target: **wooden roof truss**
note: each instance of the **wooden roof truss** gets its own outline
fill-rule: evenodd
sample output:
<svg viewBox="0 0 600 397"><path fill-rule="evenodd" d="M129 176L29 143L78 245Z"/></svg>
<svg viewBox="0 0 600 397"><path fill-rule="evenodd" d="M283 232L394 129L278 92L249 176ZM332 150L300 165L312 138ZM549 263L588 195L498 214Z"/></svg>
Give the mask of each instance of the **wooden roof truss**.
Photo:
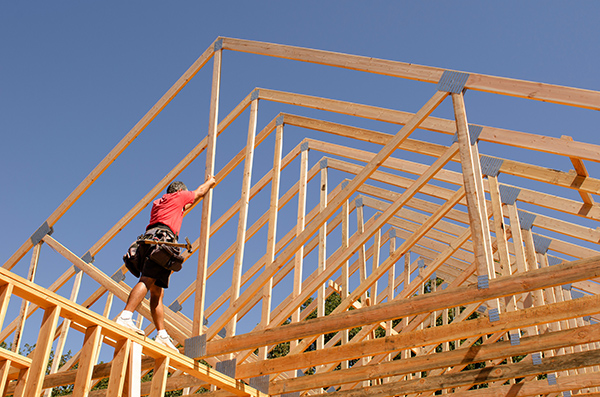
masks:
<svg viewBox="0 0 600 397"><path fill-rule="evenodd" d="M73 385L73 395L119 395L132 378L154 369L152 381L142 384L141 394L161 397L166 390L184 390L184 396L205 387L211 395L389 395L422 396L457 393L464 396L600 395L600 283L599 229L590 228L588 220L599 221L600 209L593 196L600 194L600 180L589 175L583 161L600 162L600 146L468 123L463 93L474 90L600 111L600 92L476 74L296 47L219 37L0 269L0 338L18 349L25 321L39 309L44 313L35 350L28 357L0 348L0 388L4 394L37 396L61 385ZM124 265L108 276L90 260L203 152L206 157L205 175L215 174L219 185L237 167L244 165L239 200L225 212L213 215L214 196L220 194L218 185L202 199L202 229L191 250L197 254L197 278L165 310L167 330L183 347L179 355L125 330L108 318L114 296L125 302L131 288L123 281ZM175 96L212 58L213 70L209 126L207 136L80 258L49 234L53 226ZM219 121L220 75L224 50L264 55L437 84L429 100L415 113L262 88L253 90L226 116ZM257 122L259 100L396 124L398 132L391 134L281 111L264 126ZM478 152L480 141L568 157L574 170L561 171ZM215 168L216 150L234 119L249 113L247 145L220 169ZM33 283L41 245L47 244L73 264L47 289ZM85 334L82 348L66 366L45 371L52 346L59 357L71 330ZM238 221L232 244L209 262L210 238L226 224ZM268 138L274 141L272 169L264 175L252 175L255 149ZM232 275L232 283L219 297L206 294L206 282L224 265ZM319 140L308 136L286 153L282 143L287 126L319 132ZM259 192L270 186L268 209L249 226L249 207ZM531 189L529 179L578 192L580 200ZM287 205L297 206L297 217L292 228L278 227L278 212ZM280 191L282 174L291 163L300 165L296 183ZM85 275L98 282L98 289L82 300L78 286ZM452 103L454 119L437 118L430 115L444 100ZM443 134L446 138L428 142L410 137L417 128ZM4 320L12 297L23 299L20 314L9 322ZM31 259L27 279L10 272L30 251ZM115 349L111 363L96 364L102 344ZM144 357L138 369L128 367L130 352L137 345ZM248 264L243 255L251 247L266 252L260 260ZM239 332L238 323L247 316L255 316L256 329ZM256 248L251 237L266 226L266 246ZM109 376L108 389L89 392L92 384ZM75 280L69 298L55 293L71 279ZM285 279L289 295L277 298L273 291ZM270 351L287 342L290 351L274 358ZM422 163L401 155L405 150L432 160ZM502 180L505 174L521 178L520 187ZM338 305L326 313L326 301L338 295ZM194 308L190 316L178 310L185 301ZM106 304L95 312L90 308L107 294ZM138 311L151 321L147 300ZM357 143L340 145L333 136ZM319 184L318 198L307 185ZM316 318L306 320L316 310Z"/></svg>

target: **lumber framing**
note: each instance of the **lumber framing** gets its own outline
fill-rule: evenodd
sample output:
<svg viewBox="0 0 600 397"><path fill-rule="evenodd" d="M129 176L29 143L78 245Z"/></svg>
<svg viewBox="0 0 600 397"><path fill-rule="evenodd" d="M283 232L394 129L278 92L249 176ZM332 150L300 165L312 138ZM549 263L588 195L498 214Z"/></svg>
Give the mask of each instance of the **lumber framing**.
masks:
<svg viewBox="0 0 600 397"><path fill-rule="evenodd" d="M141 395L162 396L166 391L181 390L186 396L202 387L213 396L327 395L338 396L457 394L463 396L558 396L560 392L600 396L600 228L589 226L600 220L600 179L585 162L600 163L600 144L573 141L569 136L554 137L468 123L464 93L471 90L600 111L600 92L286 45L218 37L158 101L0 268L0 339L13 349L0 348L0 394L49 396L55 387L72 385L74 396L118 396L151 369L153 380L141 384ZM198 234L184 260L196 275L165 309L166 328L180 346L203 339L201 352L172 351L120 327L110 319L114 299L125 302L132 287L122 279L127 270L120 262L96 264L92 260L180 174L205 154L204 178L215 174L218 186L202 199L202 210L188 209L183 216L201 219ZM50 236L62 217L212 58L212 71L206 134L194 137L193 149L131 208L80 257L69 248L67 239ZM221 73L225 51L255 54L422 82L429 90L429 99L416 113L309 95L256 87L227 112L221 109ZM47 289L35 284L35 272L47 264L42 245L52 248L69 263ZM554 163L537 164L535 158L504 158L505 146L567 159L573 168L555 169ZM46 375L51 350L60 356L67 346L77 352L63 368L55 361ZM222 160L219 149L233 139L245 143L239 152ZM454 118L446 119L430 115L444 100L451 102ZM42 310L37 340L25 341L23 330L38 320ZM140 345L143 356L140 369L130 370L132 347ZM462 75L465 84L455 89L440 84L444 77ZM229 127L238 119L249 124L243 138ZM151 323L150 303L146 299L137 311ZM27 358L18 352L24 342L37 346ZM110 362L98 364L98 357L105 348L113 354ZM207 284L224 283L218 295L207 294ZM108 376L107 389L90 391L95 383ZM389 124L396 134L363 126ZM81 283L91 281L97 289L80 292ZM216 371L217 364L226 360L233 370ZM223 210L220 199L235 196L233 203ZM67 297L58 294L69 281L73 284ZM302 114L306 110L321 110L319 118ZM236 184L240 191L224 192L222 187ZM84 341L73 348L74 333ZM211 243L218 233L224 244ZM416 138L417 130L429 132Z"/></svg>

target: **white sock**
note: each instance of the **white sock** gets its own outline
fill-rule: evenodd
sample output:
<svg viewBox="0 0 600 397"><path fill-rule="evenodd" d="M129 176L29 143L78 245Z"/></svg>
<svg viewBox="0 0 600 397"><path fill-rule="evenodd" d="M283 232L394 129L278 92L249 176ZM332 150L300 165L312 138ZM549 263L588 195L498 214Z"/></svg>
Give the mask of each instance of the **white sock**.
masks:
<svg viewBox="0 0 600 397"><path fill-rule="evenodd" d="M124 320L128 320L132 319L133 315L133 312L125 310L123 310L120 315L120 317Z"/></svg>
<svg viewBox="0 0 600 397"><path fill-rule="evenodd" d="M157 335L159 337L164 338L168 338L169 336L169 335L165 329L160 329L162 330L158 330Z"/></svg>

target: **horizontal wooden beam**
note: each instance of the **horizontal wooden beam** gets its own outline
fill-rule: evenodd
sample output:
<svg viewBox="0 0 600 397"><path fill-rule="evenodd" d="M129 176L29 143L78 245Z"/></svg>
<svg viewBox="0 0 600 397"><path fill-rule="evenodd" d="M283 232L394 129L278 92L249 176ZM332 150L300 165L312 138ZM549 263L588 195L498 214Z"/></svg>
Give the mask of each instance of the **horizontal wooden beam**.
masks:
<svg viewBox="0 0 600 397"><path fill-rule="evenodd" d="M392 382L381 385L328 393L333 397L352 397L377 395L378 396L391 396L437 390L462 386L467 386L510 379L543 374L596 365L600 360L600 349L578 353L544 358L541 364L535 364L527 359L515 364L511 364L491 366L481 369L465 371L437 376L431 376L404 381Z"/></svg>
<svg viewBox="0 0 600 397"><path fill-rule="evenodd" d="M508 357L523 355L541 351L593 342L600 341L600 323L595 325L521 338L519 344L514 345L509 341L505 341L442 352L429 355L421 355L406 359L396 360L377 364L376 375L380 378L397 375L427 371L438 368L451 367L458 365L464 366L469 364ZM326 387L356 382L373 378L374 370L373 366L357 366L345 370L341 370L272 382L269 390L269 394L280 394L311 389L318 387Z"/></svg>
<svg viewBox="0 0 600 397"><path fill-rule="evenodd" d="M438 83L446 69L388 60L292 46L230 38L223 38L223 49L326 65L360 71L432 83ZM540 101L600 110L600 92L582 89L479 74L470 74L464 87L472 90L512 96Z"/></svg>
<svg viewBox="0 0 600 397"><path fill-rule="evenodd" d="M600 276L600 256L570 262L566 262L547 268L537 269L522 273L490 280L488 289L480 289L475 285L445 289L434 294L426 294L351 311L283 326L212 341L207 344L207 356L226 353L278 343L347 329L367 324L373 324L397 318L431 312L436 310L479 302L523 292L575 282Z"/></svg>

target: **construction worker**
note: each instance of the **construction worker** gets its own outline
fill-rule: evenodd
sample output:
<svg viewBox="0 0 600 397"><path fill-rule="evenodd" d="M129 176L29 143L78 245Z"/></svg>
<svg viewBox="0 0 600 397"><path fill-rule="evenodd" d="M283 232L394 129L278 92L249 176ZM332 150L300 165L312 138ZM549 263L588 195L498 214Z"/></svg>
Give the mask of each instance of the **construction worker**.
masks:
<svg viewBox="0 0 600 397"><path fill-rule="evenodd" d="M132 318L135 311L146 295L150 290L150 307L153 320L157 330L156 342L173 349L178 350L165 329L163 301L164 289L168 287L171 270L161 266L143 254L140 260L139 272L130 268L135 276L140 275L139 281L130 292L125 308L116 320L117 323L140 334L145 335L144 331L137 327ZM215 179L212 175L194 191L188 191L186 186L183 182L175 181L168 186L166 194L153 202L149 224L146 229L146 235L153 235L157 233L165 233L170 236L176 241L183 219L183 213L208 192L216 184Z"/></svg>

